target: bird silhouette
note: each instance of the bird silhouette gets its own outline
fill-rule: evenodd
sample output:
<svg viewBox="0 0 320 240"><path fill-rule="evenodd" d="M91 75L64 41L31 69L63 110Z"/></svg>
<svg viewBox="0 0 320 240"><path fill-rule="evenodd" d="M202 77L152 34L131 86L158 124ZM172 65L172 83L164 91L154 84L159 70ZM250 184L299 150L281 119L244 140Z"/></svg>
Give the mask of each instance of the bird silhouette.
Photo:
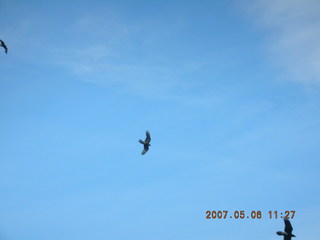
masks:
<svg viewBox="0 0 320 240"><path fill-rule="evenodd" d="M143 155L149 150L149 146L151 146L150 143L151 139L149 131L146 131L146 137L145 141L144 141L140 139L139 138L139 143L143 144L144 148L142 152L140 153Z"/></svg>
<svg viewBox="0 0 320 240"><path fill-rule="evenodd" d="M292 234L293 229L291 224L289 220L285 218L284 221L285 225L285 229L283 230L286 232L280 232L282 231L275 232L278 234L276 235L280 235L284 236L284 240L291 240L292 237L296 237L296 236Z"/></svg>
<svg viewBox="0 0 320 240"><path fill-rule="evenodd" d="M8 49L5 43L0 39L0 46L4 48L5 50L5 52L7 55Z"/></svg>

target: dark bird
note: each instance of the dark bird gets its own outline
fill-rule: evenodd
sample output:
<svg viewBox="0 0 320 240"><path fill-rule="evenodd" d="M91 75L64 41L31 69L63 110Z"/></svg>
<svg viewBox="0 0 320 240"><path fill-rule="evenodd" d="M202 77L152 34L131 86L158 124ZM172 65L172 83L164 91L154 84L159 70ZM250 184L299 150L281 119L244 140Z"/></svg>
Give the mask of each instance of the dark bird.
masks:
<svg viewBox="0 0 320 240"><path fill-rule="evenodd" d="M4 48L5 50L5 52L7 55L8 49L5 43L0 39L0 46Z"/></svg>
<svg viewBox="0 0 320 240"><path fill-rule="evenodd" d="M286 232L280 232L282 231L275 232L278 234L276 235L280 235L284 236L284 240L291 240L292 237L296 237L296 236L292 234L293 229L289 220L288 219L284 219L285 227L284 231Z"/></svg>
<svg viewBox="0 0 320 240"><path fill-rule="evenodd" d="M142 152L140 153L143 155L149 150L149 146L151 146L150 143L151 139L149 131L146 131L146 137L145 141L144 141L140 139L139 138L139 143L143 144L144 148Z"/></svg>

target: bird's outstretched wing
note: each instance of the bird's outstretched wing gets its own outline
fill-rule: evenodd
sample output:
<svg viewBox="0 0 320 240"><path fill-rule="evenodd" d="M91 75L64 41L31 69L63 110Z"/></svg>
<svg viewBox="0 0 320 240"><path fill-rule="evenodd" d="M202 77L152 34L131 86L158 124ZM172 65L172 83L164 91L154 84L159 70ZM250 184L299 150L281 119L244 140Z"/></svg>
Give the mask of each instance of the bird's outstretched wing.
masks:
<svg viewBox="0 0 320 240"><path fill-rule="evenodd" d="M8 49L5 43L1 40L0 41L0 46L2 46L5 50L6 55L8 51Z"/></svg>
<svg viewBox="0 0 320 240"><path fill-rule="evenodd" d="M291 224L289 220L288 219L284 219L285 227L285 232L289 234L290 236L292 233L293 229Z"/></svg>
<svg viewBox="0 0 320 240"><path fill-rule="evenodd" d="M284 234L280 231L277 231L276 234L282 236Z"/></svg>
<svg viewBox="0 0 320 240"><path fill-rule="evenodd" d="M144 148L142 152L141 153L143 156L149 149L148 145L144 145Z"/></svg>
<svg viewBox="0 0 320 240"><path fill-rule="evenodd" d="M150 143L151 140L150 133L149 131L146 131L146 136L145 143L148 143L146 144Z"/></svg>

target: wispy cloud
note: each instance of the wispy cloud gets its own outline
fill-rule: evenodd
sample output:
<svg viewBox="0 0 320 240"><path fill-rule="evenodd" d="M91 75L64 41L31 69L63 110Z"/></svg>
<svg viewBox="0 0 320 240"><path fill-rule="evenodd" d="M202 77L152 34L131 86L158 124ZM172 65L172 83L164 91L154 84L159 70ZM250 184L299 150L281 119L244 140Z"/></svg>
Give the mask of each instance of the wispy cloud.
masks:
<svg viewBox="0 0 320 240"><path fill-rule="evenodd" d="M198 71L201 67L201 63L184 60L176 61L172 60L170 54L167 49L162 50L156 44L172 35L184 27L180 17L168 25L156 21L145 23L136 23L128 22L117 15L105 17L85 16L75 20L71 28L74 35L78 40L71 43L67 46L60 46L54 50L52 54L55 63L64 67L81 80L116 86L120 87L124 92L128 92L139 95L158 96L171 95L174 90L178 88L181 90L189 84L184 78L185 74L191 71Z"/></svg>
<svg viewBox="0 0 320 240"><path fill-rule="evenodd" d="M250 0L250 12L255 18L258 24L266 29L268 34L270 43L269 50L272 59L283 68L288 76L296 81L307 83L308 82L315 82L320 83L320 19L319 15L320 9L320 2L316 0L285 0L281 1L275 0L260 0L253 3Z"/></svg>
<svg viewBox="0 0 320 240"><path fill-rule="evenodd" d="M125 92L127 91L139 95L144 95L163 94L169 91L173 87L178 84L179 78L174 70L164 65L159 65L147 62L143 59L136 59L136 61L123 55L123 62L119 61L120 56L116 54L105 45L96 45L91 47L70 49L62 53L61 50L59 56L56 55L56 62L63 66L80 80L102 84L112 85L120 88Z"/></svg>

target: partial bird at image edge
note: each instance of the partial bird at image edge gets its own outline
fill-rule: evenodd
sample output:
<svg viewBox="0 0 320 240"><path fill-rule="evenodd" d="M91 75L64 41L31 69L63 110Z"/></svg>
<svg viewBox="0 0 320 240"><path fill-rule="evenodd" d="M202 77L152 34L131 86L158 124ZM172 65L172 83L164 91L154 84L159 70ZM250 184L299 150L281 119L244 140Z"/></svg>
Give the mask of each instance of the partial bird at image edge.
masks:
<svg viewBox="0 0 320 240"><path fill-rule="evenodd" d="M5 50L5 52L7 55L8 49L5 43L0 39L0 46L4 48Z"/></svg>
<svg viewBox="0 0 320 240"><path fill-rule="evenodd" d="M283 240L291 240L292 237L296 237L296 236L292 234L293 229L291 224L289 220L285 218L284 219L285 227L284 232L280 231L276 232L278 234L276 235L284 236Z"/></svg>

